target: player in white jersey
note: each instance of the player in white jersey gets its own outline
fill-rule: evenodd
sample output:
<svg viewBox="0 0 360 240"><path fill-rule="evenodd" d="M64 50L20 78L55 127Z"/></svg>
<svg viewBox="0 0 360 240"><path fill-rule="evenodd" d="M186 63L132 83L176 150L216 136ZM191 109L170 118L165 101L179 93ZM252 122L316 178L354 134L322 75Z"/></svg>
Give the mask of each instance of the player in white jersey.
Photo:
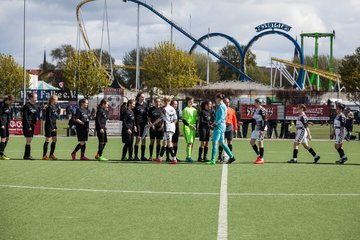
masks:
<svg viewBox="0 0 360 240"><path fill-rule="evenodd" d="M256 107L253 117L254 122L255 120L255 128L252 133L250 143L252 147L257 155L257 160L256 158L255 164L263 164L264 162L264 134L267 130L267 122L266 109L260 105L264 102L262 99L258 98L256 99L255 100L255 109ZM256 145L256 141L258 141L259 147Z"/></svg>
<svg viewBox="0 0 360 240"><path fill-rule="evenodd" d="M165 96L163 100L164 102L163 114L164 128L163 144L160 152L156 160L159 164L162 162L162 158L167 148L171 155L172 159L169 163L171 164L175 164L177 163L177 159L173 148L172 138L176 130L177 114L176 110L170 105L171 99L169 96Z"/></svg>
<svg viewBox="0 0 360 240"><path fill-rule="evenodd" d="M335 136L335 149L338 151L340 158L336 163L339 164L344 164L348 159L344 152L343 148L342 147L342 143L344 138L345 132L345 128L346 118L344 114L343 113L344 108L345 110L345 105L341 103L338 103L336 107L336 111L337 115L334 120L333 127L333 136Z"/></svg>
<svg viewBox="0 0 360 240"><path fill-rule="evenodd" d="M309 151L309 152L314 158L314 163L318 162L320 158L315 152L309 145L307 139L311 140L312 138L310 131L308 127L308 119L305 113L306 109L306 105L302 104L298 106L298 111L299 115L296 121L296 135L294 143L293 156L293 158L287 163L297 163L298 148L301 143L305 149Z"/></svg>

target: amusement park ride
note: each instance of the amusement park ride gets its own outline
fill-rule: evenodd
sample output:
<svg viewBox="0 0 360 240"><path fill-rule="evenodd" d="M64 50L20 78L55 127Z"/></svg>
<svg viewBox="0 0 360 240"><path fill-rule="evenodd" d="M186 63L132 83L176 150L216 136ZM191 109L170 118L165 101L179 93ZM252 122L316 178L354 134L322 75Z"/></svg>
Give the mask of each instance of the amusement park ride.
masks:
<svg viewBox="0 0 360 240"><path fill-rule="evenodd" d="M208 33L197 39L183 28L165 16L148 4L142 1L134 0L123 0L123 2L132 2L138 5L138 30L137 37L139 40L139 9L141 5L162 19L173 28L177 30L194 43L189 52L191 54L197 46L201 47L214 57L222 62L240 76L240 81L247 81L252 80L246 73L246 57L253 43L258 41L262 36L276 34L285 37L293 43L299 55L300 64L276 58L271 58L271 85L276 87L276 79L280 78L280 87L282 84L282 76L288 81L298 90L304 90L306 87L306 79L308 82L308 88L311 90L320 90L321 83L319 77L321 77L329 80L329 86L333 86L332 81L338 85L337 89L340 90L339 81L340 83L340 75L333 73L332 56L332 51L333 39L335 36L335 32L329 34L317 33L307 33L301 34L301 47L296 40L287 33L292 28L286 24L275 22L270 22L259 25L255 29L258 33L248 43L243 49L240 45L239 42L232 37L223 33ZM238 50L242 60L241 70L220 56L202 42L212 37L221 37L226 39L232 43ZM94 55L100 66L104 65L110 70L110 74L106 71L109 77L113 79L113 68L121 68L136 69L137 73L136 89L140 86L138 82L139 70L141 69L139 65L139 41L137 41L137 62L136 66L112 66L111 60L109 65L103 64L102 59L102 49L105 21L107 28L109 53L111 56L107 8L107 0L105 0L103 22L100 60ZM330 71L326 71L317 69L318 39L321 37L331 37L330 62ZM85 26L81 14L81 7L85 4L96 0L85 0L78 4L76 11L78 26L78 35L77 48L80 47L80 34L81 34L85 45L88 50L92 50L86 32ZM311 37L315 38L314 67L306 66L305 64L303 50L303 37ZM289 66L294 68L294 73L292 76L288 70ZM312 87L316 84L316 88Z"/></svg>

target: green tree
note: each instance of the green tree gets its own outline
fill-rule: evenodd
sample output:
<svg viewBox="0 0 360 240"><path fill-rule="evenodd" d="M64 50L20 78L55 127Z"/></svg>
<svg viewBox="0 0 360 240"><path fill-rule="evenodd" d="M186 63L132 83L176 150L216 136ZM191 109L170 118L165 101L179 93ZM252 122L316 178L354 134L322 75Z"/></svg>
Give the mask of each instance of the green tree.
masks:
<svg viewBox="0 0 360 240"><path fill-rule="evenodd" d="M148 54L144 58L143 66L146 70L148 79L145 84L148 90L153 90L156 88L162 91L163 94L176 95L180 88L191 87L195 86L200 81L196 73L196 66L194 57L176 48L174 44L167 42L161 42Z"/></svg>
<svg viewBox="0 0 360 240"><path fill-rule="evenodd" d="M344 87L345 85L346 90L349 94L350 99L354 100L352 101L360 102L360 47L358 47L355 51L355 53L351 55L346 55L342 61L342 66L339 68L339 72L341 76L341 83Z"/></svg>
<svg viewBox="0 0 360 240"><path fill-rule="evenodd" d="M64 44L59 47L52 50L50 54L52 58L52 60L56 62L56 68L58 69L62 69L64 68L68 58L71 55L76 51L74 47L72 45L68 44Z"/></svg>
<svg viewBox="0 0 360 240"><path fill-rule="evenodd" d="M202 54L196 53L192 55L194 56L197 70L197 74L202 81L206 83L207 75L207 61L208 57L207 54L201 53ZM209 56L209 66L210 64L209 73L209 82L214 82L218 80L219 80L218 69L219 67L217 62L214 62Z"/></svg>
<svg viewBox="0 0 360 240"><path fill-rule="evenodd" d="M123 59L123 64L126 66L130 66L130 68L121 68L120 73L124 82L122 83L128 88L130 88L135 87L136 75L136 69L134 68L136 65L136 49L132 49L128 54L127 52ZM145 56L152 50L149 48L141 47L140 50L139 54L139 58L140 66L142 67ZM147 72L144 70L140 70L140 85L142 86L145 81L146 83L147 79Z"/></svg>
<svg viewBox="0 0 360 240"><path fill-rule="evenodd" d="M78 90L78 92L86 97L92 96L100 92L104 88L109 86L110 82L109 76L103 66L99 66L99 63L93 51L80 51L79 53L73 52L67 59L64 70L64 75L66 79L66 87L73 90Z"/></svg>
<svg viewBox="0 0 360 240"><path fill-rule="evenodd" d="M19 90L22 89L23 85L23 70L22 66L19 65L11 55L7 55L3 54L0 53L0 93L1 95L8 94L19 95ZM26 74L26 83L27 87L29 86L29 82L30 78L29 74Z"/></svg>
<svg viewBox="0 0 360 240"><path fill-rule="evenodd" d="M235 45L231 44L228 44L228 45L224 47L220 50L219 55L238 69L241 70L241 57L239 52ZM232 69L219 60L218 61L219 67L218 69L220 80L224 81L225 80L230 80L239 79L239 74L234 72ZM246 65L247 67L252 66L256 66L256 56L250 51L249 51L246 57ZM246 68L245 71L246 73Z"/></svg>

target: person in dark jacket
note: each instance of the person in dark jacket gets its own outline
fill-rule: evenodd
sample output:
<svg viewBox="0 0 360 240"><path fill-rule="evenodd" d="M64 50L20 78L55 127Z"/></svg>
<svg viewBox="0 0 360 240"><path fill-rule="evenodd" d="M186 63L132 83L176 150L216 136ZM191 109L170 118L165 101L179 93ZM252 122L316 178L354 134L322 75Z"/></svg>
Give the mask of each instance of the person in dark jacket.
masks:
<svg viewBox="0 0 360 240"><path fill-rule="evenodd" d="M213 126L214 119L214 115L211 109L212 109L212 104L210 100L205 100L207 101L202 102L200 112L199 110L198 117L198 123L199 139L201 143L199 147L198 160L200 162L206 162L208 161L207 157L208 149L208 143L210 139L210 133L211 129Z"/></svg>
<svg viewBox="0 0 360 240"><path fill-rule="evenodd" d="M122 138L122 140L123 144L124 143L121 160L126 160L126 155L128 151L129 160L132 160L133 144L134 137L137 130L135 123L135 117L133 111L133 110L135 106L135 101L131 99L127 103L127 107L123 114Z"/></svg>
<svg viewBox="0 0 360 240"><path fill-rule="evenodd" d="M101 100L96 113L95 122L95 128L97 135L99 143L98 146L98 150L97 154L94 158L100 161L104 161L109 160L102 156L103 152L103 151L108 140L107 139L106 123L108 119L108 104L107 100L103 99L104 100Z"/></svg>
<svg viewBox="0 0 360 240"><path fill-rule="evenodd" d="M23 159L28 160L34 160L36 159L31 156L31 144L37 119L38 117L38 108L36 105L37 98L37 94L35 93L29 93L28 96L29 101L23 106L22 111L22 118L23 134L26 139L26 142L24 155Z"/></svg>
<svg viewBox="0 0 360 240"><path fill-rule="evenodd" d="M134 149L134 153L135 157L134 160L139 161L139 160L143 161L147 161L148 160L145 156L146 142L146 135L145 128L147 124L147 121L148 107L145 101L145 97L143 92L139 92L136 97L136 102L135 107L133 111L134 113L137 130L136 134L136 139ZM141 140L141 158L138 157L139 144Z"/></svg>
<svg viewBox="0 0 360 240"><path fill-rule="evenodd" d="M6 147L9 140L9 124L12 119L13 113L12 105L14 101L14 96L10 95L9 95L5 97L4 96L3 104L0 108L0 135L1 139L0 146L0 160L10 160L10 158L5 155L4 152Z"/></svg>
<svg viewBox="0 0 360 240"><path fill-rule="evenodd" d="M88 160L90 159L85 156L86 146L86 142L88 141L89 125L90 116L90 112L88 109L88 100L86 99L81 99L79 102L79 107L76 111L75 115L76 129L77 136L79 143L71 154L72 160L76 160L76 154L81 148L81 155L80 160Z"/></svg>
<svg viewBox="0 0 360 240"><path fill-rule="evenodd" d="M152 158L155 141L156 138L156 156L158 156L160 152L161 146L161 140L163 139L164 129L164 125L163 121L157 121L158 119L162 119L163 115L163 110L161 107L161 102L160 98L156 97L153 102L154 106L151 107L148 112L148 124L150 131L150 143L149 148L150 156L149 160L155 160L156 158L154 159ZM157 122L156 125L152 123Z"/></svg>
<svg viewBox="0 0 360 240"><path fill-rule="evenodd" d="M58 96L54 95L50 97L48 105L45 111L45 117L44 115L45 123L45 141L43 147L43 157L42 159L46 160L50 159L55 160L57 160L57 158L54 154L57 138L57 128L56 123L57 119L59 116L60 112L58 106L57 107L58 101ZM48 146L50 139L52 139L51 148L49 157L47 156Z"/></svg>

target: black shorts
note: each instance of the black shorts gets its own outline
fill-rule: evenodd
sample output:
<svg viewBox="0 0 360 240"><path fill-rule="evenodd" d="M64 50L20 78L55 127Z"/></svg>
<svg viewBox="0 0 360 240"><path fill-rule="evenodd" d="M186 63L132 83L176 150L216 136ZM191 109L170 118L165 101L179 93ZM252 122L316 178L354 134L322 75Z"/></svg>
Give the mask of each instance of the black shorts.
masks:
<svg viewBox="0 0 360 240"><path fill-rule="evenodd" d="M33 138L34 134L34 130L35 126L31 126L30 128L32 129L30 132L29 127L25 126L25 128L23 125L23 133L24 137L29 138Z"/></svg>
<svg viewBox="0 0 360 240"><path fill-rule="evenodd" d="M0 128L0 137L3 138L8 138L9 136L9 130L8 126L5 126L5 128Z"/></svg>
<svg viewBox="0 0 360 240"><path fill-rule="evenodd" d="M89 128L84 127L77 125L76 130L77 134L77 138L79 142L84 141L88 141L89 129Z"/></svg>
<svg viewBox="0 0 360 240"><path fill-rule="evenodd" d="M144 131L144 127L145 129L146 124L140 124L135 126L137 127L137 132L135 132L135 136L143 137L142 136Z"/></svg>
<svg viewBox="0 0 360 240"><path fill-rule="evenodd" d="M227 141L232 141L234 136L234 128L232 124L230 124L226 126L225 137Z"/></svg>
<svg viewBox="0 0 360 240"><path fill-rule="evenodd" d="M122 141L125 145L125 143L129 143L131 144L133 143L134 135L135 134L130 134L126 131L123 131L122 134Z"/></svg>
<svg viewBox="0 0 360 240"><path fill-rule="evenodd" d="M207 126L202 126L204 127L200 127L199 130L199 140L202 141L209 141L210 137L210 128Z"/></svg>
<svg viewBox="0 0 360 240"><path fill-rule="evenodd" d="M102 134L99 129L98 131L96 131L98 139L100 143L106 143L108 142L107 137L107 133L105 130Z"/></svg>
<svg viewBox="0 0 360 240"><path fill-rule="evenodd" d="M173 135L172 139L172 143L178 143L179 137L179 128L177 127L174 134Z"/></svg>
<svg viewBox="0 0 360 240"><path fill-rule="evenodd" d="M45 125L44 132L45 132L44 136L48 138L52 137L56 137L57 135L57 131L52 131L53 129L52 130L49 126L48 127L46 123Z"/></svg>
<svg viewBox="0 0 360 240"><path fill-rule="evenodd" d="M150 139L157 139L162 140L163 138L164 133L163 130L156 130L155 128L155 130L151 128L150 131Z"/></svg>

